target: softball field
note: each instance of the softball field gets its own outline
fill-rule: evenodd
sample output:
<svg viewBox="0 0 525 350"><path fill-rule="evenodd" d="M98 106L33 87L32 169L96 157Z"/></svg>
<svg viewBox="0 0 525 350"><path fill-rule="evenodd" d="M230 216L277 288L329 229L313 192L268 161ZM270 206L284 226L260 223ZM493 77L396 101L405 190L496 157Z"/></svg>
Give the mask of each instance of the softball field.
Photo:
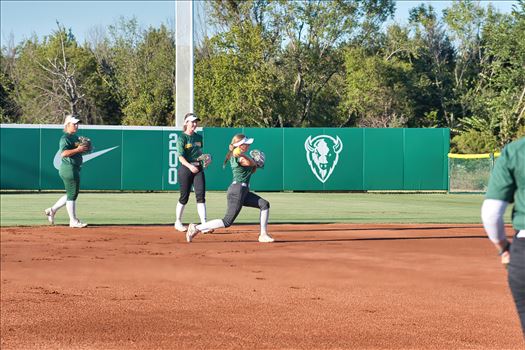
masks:
<svg viewBox="0 0 525 350"><path fill-rule="evenodd" d="M506 282L506 273L479 223L294 223L270 224L270 230L277 242L272 244L257 244L258 225L243 223L205 235L198 235L191 244L186 243L184 235L167 223L123 225L96 223L96 209L90 201L103 194L85 194L79 214L96 224L84 229L70 229L61 222L56 226L6 226L4 220L29 212L54 198L56 194L2 195L1 260L1 349L519 349L525 346L516 312ZM287 204L286 194L269 194L276 221L292 221L281 206ZM346 195L351 201L362 201L346 207L349 212L368 206L366 196ZM459 207L476 207L481 198L465 196ZM377 222L393 214L386 207L377 205ZM164 197L152 194L155 203L173 199L174 194ZM437 194L432 203L446 202L453 198ZM137 208L149 211L148 194ZM211 206L213 215L224 208ZM327 201L337 201L339 193ZM254 221L246 216L239 221ZM380 198L369 195L371 202ZM401 218L404 210L397 207ZM159 211L170 210L159 206Z"/></svg>

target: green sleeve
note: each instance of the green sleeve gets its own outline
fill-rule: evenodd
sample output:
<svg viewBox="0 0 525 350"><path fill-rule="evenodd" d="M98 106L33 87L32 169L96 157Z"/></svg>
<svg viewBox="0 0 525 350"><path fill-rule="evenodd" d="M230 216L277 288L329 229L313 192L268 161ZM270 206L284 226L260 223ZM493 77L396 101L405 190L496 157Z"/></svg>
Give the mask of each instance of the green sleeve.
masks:
<svg viewBox="0 0 525 350"><path fill-rule="evenodd" d="M186 138L185 139L184 134L181 134L177 140L176 147L177 153L178 151L179 156L184 156L184 146Z"/></svg>
<svg viewBox="0 0 525 350"><path fill-rule="evenodd" d="M496 199L512 203L514 199L514 194L517 188L516 181L513 175L512 169L510 168L508 147L505 147L501 154L501 156L496 160L495 165L490 178L486 196L487 199Z"/></svg>
<svg viewBox="0 0 525 350"><path fill-rule="evenodd" d="M73 148L75 148L70 146L72 146L71 141L69 138L64 135L64 136L61 137L59 144L59 151L62 152Z"/></svg>

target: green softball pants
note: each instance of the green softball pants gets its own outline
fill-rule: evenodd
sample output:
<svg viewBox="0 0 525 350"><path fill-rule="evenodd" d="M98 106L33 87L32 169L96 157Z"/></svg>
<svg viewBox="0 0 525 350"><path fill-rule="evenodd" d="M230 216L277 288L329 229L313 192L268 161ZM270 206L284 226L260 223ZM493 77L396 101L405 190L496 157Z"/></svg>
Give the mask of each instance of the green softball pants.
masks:
<svg viewBox="0 0 525 350"><path fill-rule="evenodd" d="M59 174L62 179L64 183L65 188L68 201L73 201L77 199L79 193L80 183L80 167L78 167L67 165L61 165L59 170Z"/></svg>

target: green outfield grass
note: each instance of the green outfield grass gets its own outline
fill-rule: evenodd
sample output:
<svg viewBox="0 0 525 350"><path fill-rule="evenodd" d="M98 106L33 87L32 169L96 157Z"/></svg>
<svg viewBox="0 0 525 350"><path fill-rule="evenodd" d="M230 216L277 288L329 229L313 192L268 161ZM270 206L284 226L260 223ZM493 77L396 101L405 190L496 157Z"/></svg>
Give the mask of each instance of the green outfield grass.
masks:
<svg viewBox="0 0 525 350"><path fill-rule="evenodd" d="M271 202L270 223L480 223L480 207L483 200L483 195L461 194L395 194L373 193L284 193L273 192L259 194ZM174 222L176 203L178 199L178 193L81 193L78 200L77 214L84 221L90 224L170 224ZM14 194L0 194L1 204L1 226L42 225L48 223L42 211L52 205L61 194L57 193L44 193ZM222 192L207 192L208 219L222 218L226 209L226 194ZM241 223L258 223L258 210L244 207L236 222ZM184 214L184 222L195 222L198 218L193 193ZM56 224L65 224L69 221L64 207L57 215ZM506 214L506 222L510 222L510 209Z"/></svg>

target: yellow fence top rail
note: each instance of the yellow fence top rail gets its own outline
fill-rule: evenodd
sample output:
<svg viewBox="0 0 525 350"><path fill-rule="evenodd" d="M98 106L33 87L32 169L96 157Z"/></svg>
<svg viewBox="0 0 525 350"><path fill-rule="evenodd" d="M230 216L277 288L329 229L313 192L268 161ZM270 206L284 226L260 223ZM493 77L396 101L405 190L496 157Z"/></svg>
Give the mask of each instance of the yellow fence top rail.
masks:
<svg viewBox="0 0 525 350"><path fill-rule="evenodd" d="M470 159L477 159L490 158L491 153L479 154L460 154L448 153L448 158ZM492 154L495 158L500 156L500 152L496 152Z"/></svg>

